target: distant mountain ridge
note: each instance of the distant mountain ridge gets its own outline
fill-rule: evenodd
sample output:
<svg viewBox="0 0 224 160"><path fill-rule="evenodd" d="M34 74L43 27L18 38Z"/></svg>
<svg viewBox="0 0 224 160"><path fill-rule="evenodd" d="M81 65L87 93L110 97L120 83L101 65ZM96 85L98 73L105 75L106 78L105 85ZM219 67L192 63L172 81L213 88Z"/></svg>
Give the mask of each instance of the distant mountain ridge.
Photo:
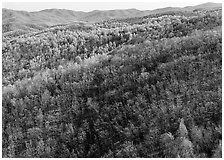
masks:
<svg viewBox="0 0 224 160"><path fill-rule="evenodd" d="M113 19L119 19L137 17L145 16L147 15L161 13L169 11L191 11L199 9L208 9L206 10L212 9L221 8L223 4L219 3L214 3L208 2L210 3L206 3L194 6L188 6L183 8L177 7L171 7L161 8L153 10L147 10L143 11L135 9L113 10L95 10L90 12L76 11L64 9L47 9L39 11L34 12L20 11L13 10L2 8L2 24L3 32L12 31L18 29L25 30L30 29L28 30L33 30L37 29L41 30L43 28L55 25L72 23L73 22L87 22L91 23L96 22Z"/></svg>
<svg viewBox="0 0 224 160"><path fill-rule="evenodd" d="M207 2L209 3L204 3L199 5L193 6L188 6L183 8L183 9L188 10L203 9L214 9L221 8L222 7L222 3L217 3Z"/></svg>

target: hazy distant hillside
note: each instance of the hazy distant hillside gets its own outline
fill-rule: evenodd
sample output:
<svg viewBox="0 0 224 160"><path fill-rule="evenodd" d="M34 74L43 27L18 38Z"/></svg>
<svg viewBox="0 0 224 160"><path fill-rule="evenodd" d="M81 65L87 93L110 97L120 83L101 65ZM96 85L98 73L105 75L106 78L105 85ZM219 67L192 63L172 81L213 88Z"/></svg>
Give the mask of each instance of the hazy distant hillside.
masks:
<svg viewBox="0 0 224 160"><path fill-rule="evenodd" d="M97 10L89 12L74 11L62 9L48 9L36 12L16 11L15 10L3 9L3 32L11 31L17 29L24 29L30 24L41 26L49 26L61 24L66 24L78 21L94 22L112 19L128 18L129 17L141 16L143 12L135 9L121 10L117 10L101 11ZM37 28L35 27L30 27L33 28Z"/></svg>
<svg viewBox="0 0 224 160"><path fill-rule="evenodd" d="M143 16L144 15L144 11L142 11L135 9L128 9L126 10L115 10L101 11L97 10L87 13L86 16L82 17L81 19L85 21L94 22L106 20L113 19L119 19L131 17Z"/></svg>
<svg viewBox="0 0 224 160"><path fill-rule="evenodd" d="M210 2L206 3L194 6L188 6L183 8L183 9L188 10L203 9L209 10L210 9L215 9L223 7L222 6L222 4L220 3L213 3Z"/></svg>
<svg viewBox="0 0 224 160"><path fill-rule="evenodd" d="M3 13L2 11L3 17L3 32L11 31L17 29L27 29L27 27L30 29L43 29L40 27L45 27L54 25L72 23L70 22L78 21L79 17L83 16L84 12L78 12L69 10L55 9L49 9L36 12L16 11L7 9L3 9Z"/></svg>
<svg viewBox="0 0 224 160"><path fill-rule="evenodd" d="M3 29L3 33L9 31L13 31L18 29L25 30L29 30L31 31L36 30L40 30L46 27L54 25L62 24L66 24L78 21L91 22L96 22L113 19L121 19L126 18L139 17L154 14L158 14L171 11L192 11L196 9L204 9L208 10L209 9L220 8L222 7L221 3L207 3L195 6L190 6L182 8L174 7L158 8L160 9L141 11L136 9L116 10L103 10L105 11L96 10L89 12L75 11L63 9L47 9L40 11L36 12L18 11L6 9L2 10Z"/></svg>
<svg viewBox="0 0 224 160"><path fill-rule="evenodd" d="M68 10L64 9L45 9L47 10L43 10L38 12L32 12L32 14L36 15L39 19L44 18L44 20L50 20L50 22L55 24L62 23L67 23L77 21L81 18L79 17L81 17L85 15L85 12L77 11Z"/></svg>
<svg viewBox="0 0 224 160"><path fill-rule="evenodd" d="M213 3L210 2L206 3L194 6L188 6L183 8L179 7L171 7L161 8L149 11L144 11L144 14L147 15L154 14L158 14L166 12L175 11L192 11L196 9L198 10L201 9L203 10L204 9L208 10L221 8L222 6L222 4L220 3Z"/></svg>
<svg viewBox="0 0 224 160"><path fill-rule="evenodd" d="M145 11L144 10L144 15L158 14L161 13L172 11L181 11L182 9L183 8L175 7L167 7L165 8L161 8L153 10Z"/></svg>

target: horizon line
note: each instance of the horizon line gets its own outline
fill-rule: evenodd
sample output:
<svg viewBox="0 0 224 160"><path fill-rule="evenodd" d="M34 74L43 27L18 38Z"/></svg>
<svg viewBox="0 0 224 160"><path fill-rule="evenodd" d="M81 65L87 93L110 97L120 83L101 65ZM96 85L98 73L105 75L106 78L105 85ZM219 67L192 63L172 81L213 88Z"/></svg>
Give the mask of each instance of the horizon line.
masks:
<svg viewBox="0 0 224 160"><path fill-rule="evenodd" d="M3 7L4 5L2 5L2 10L3 9L11 10L16 11L22 11L31 13L34 12L38 12L46 10L67 10L71 11L82 12L87 13L95 11L106 11L123 10L130 10L147 11L151 11L159 9L170 8L184 8L188 7L197 6L199 5L211 3L215 4L219 4L223 5L221 4L223 3L213 2L209 1L211 2L207 2L194 5L178 6L174 6L176 5L171 6L157 7L152 9L148 8L150 9L140 9L136 7L124 8L107 9L92 9L87 11L83 10L79 10L65 7L63 8L58 7L46 8L35 10L31 11L33 10L20 9L16 9L8 7ZM44 2L35 2L38 3L46 3ZM34 2L27 2L29 3L36 3ZM118 2L111 2L114 3L120 3ZM20 2L21 3L27 3L25 2ZM15 2L15 3L19 3L19 2ZM12 3L14 2L9 2ZM74 4L76 3L75 1ZM4 4L4 2L2 3ZM71 3L70 1L69 3ZM104 3L103 1L102 3Z"/></svg>

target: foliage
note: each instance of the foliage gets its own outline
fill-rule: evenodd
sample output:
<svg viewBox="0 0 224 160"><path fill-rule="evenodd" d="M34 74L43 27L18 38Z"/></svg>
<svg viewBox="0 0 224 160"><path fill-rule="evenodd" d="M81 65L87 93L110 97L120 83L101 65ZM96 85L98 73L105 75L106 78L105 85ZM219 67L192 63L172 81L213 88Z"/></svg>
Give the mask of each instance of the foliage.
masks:
<svg viewBox="0 0 224 160"><path fill-rule="evenodd" d="M222 40L220 11L204 11L193 16L167 15L151 18L143 18L142 23L130 24L126 22L105 22L79 28L66 26L57 26L45 31L20 36L16 38L3 39L3 78L2 101L2 139L3 157L39 157L52 158L61 157L66 158L89 157L145 157L149 158L164 157L221 157L221 135L222 111L221 94Z"/></svg>

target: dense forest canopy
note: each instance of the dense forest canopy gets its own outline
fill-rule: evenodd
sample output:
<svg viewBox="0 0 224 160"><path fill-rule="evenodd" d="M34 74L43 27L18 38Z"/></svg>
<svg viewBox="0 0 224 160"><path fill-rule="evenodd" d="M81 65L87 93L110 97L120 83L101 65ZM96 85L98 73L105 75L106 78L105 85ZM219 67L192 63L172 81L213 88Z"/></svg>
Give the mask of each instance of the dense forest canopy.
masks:
<svg viewBox="0 0 224 160"><path fill-rule="evenodd" d="M150 158L167 157L171 158L182 157L193 158L208 157L221 157L222 151L222 55L222 9L196 10L187 12L173 11L152 14L136 18L115 19L92 23L74 23L63 25L57 25L37 31L26 31L19 29L3 33L2 46L2 146L3 157L42 157L49 158L53 157L74 158L102 157L107 158L114 157L141 157Z"/></svg>

